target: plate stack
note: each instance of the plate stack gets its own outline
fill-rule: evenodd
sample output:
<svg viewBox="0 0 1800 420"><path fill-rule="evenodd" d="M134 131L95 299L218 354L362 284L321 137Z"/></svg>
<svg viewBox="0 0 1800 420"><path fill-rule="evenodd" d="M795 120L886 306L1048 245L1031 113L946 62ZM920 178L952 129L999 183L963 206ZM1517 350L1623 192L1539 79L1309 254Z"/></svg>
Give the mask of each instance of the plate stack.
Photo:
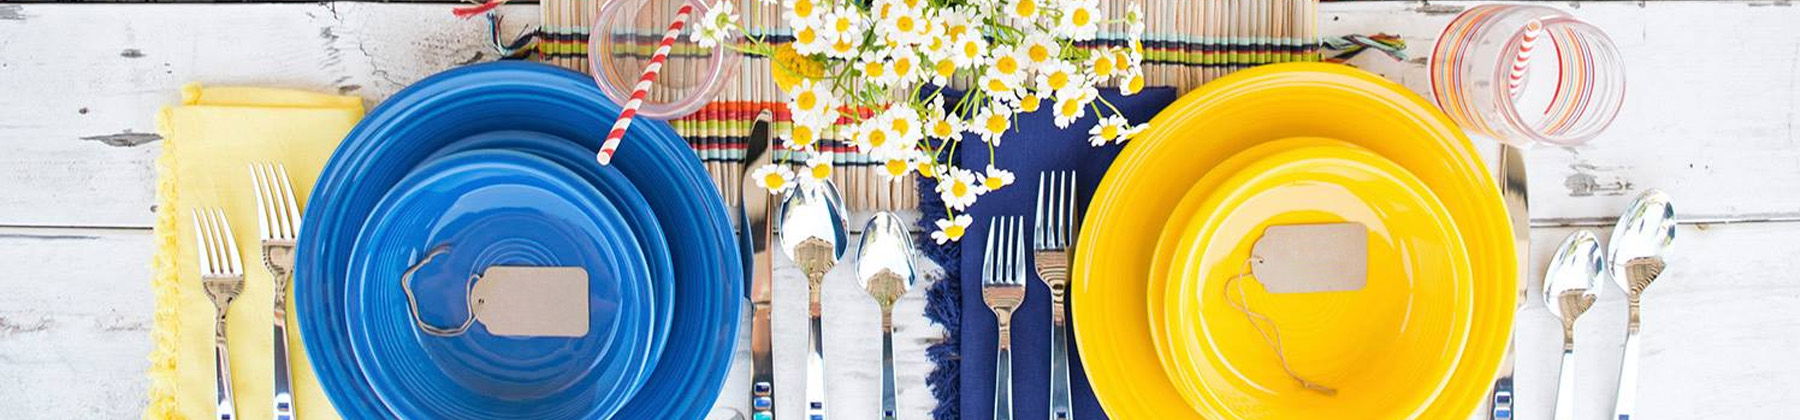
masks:
<svg viewBox="0 0 1800 420"><path fill-rule="evenodd" d="M1072 301L1076 339L1096 394L1109 415L1120 418L1325 418L1352 412L1367 418L1467 418L1486 395L1510 336L1516 286L1514 250L1508 219L1496 186L1470 141L1433 106L1396 84L1360 70L1331 64L1295 63L1264 66L1228 75L1176 101L1124 150L1096 192L1076 252Z"/></svg>
<svg viewBox="0 0 1800 420"><path fill-rule="evenodd" d="M464 67L429 77L387 100L350 133L328 162L311 196L300 238L295 288L297 316L317 375L340 414L353 418L696 418L708 412L728 370L742 296L742 265L725 208L698 159L665 123L637 121L611 167L596 164L594 152L619 112L587 76L542 64L508 62ZM528 283L483 286L481 276L500 266L573 268L585 274L585 298L573 298L586 317L525 318L526 325L581 326L574 335L498 333L476 316L486 302L474 294L530 295Z"/></svg>

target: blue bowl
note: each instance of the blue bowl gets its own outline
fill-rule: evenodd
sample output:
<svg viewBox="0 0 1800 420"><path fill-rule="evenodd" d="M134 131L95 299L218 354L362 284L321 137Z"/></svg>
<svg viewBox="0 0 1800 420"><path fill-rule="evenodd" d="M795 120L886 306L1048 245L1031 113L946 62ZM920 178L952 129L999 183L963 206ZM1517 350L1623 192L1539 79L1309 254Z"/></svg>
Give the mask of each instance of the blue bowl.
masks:
<svg viewBox="0 0 1800 420"><path fill-rule="evenodd" d="M346 327L349 319L343 309L354 237L377 203L401 178L449 144L462 139L499 131L530 131L567 140L587 150L596 150L619 111L585 75L546 65L520 62L502 62L456 68L422 80L379 105L351 132L329 160L312 193L300 239L295 288L297 317L316 374L339 413L352 418L397 418L371 389L371 382L356 363ZM737 332L743 285L743 270L723 203L694 153L664 122L640 119L627 136L612 165L642 194L666 233L668 256L674 271L674 306L666 345L643 387L615 414L616 418L702 418L709 410L723 384Z"/></svg>

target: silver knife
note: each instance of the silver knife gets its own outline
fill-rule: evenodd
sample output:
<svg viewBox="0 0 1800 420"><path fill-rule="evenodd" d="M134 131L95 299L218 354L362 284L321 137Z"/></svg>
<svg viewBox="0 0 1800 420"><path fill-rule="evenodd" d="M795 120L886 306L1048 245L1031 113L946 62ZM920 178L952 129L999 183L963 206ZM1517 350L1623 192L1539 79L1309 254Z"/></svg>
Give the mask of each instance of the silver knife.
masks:
<svg viewBox="0 0 1800 420"><path fill-rule="evenodd" d="M1519 147L1501 143L1498 167L1502 199L1508 210L1514 238L1517 261L1516 277L1517 289L1515 315L1523 310L1527 304L1526 293L1530 266L1530 221L1528 203L1526 167L1522 152ZM1510 420L1516 418L1514 411L1514 375L1518 342L1516 322L1511 341L1508 345L1488 401L1487 419Z"/></svg>
<svg viewBox="0 0 1800 420"><path fill-rule="evenodd" d="M757 185L750 172L771 162L772 138L771 134L772 112L765 109L758 116L752 127L744 159L743 182L739 189L740 233L746 256L746 277L748 298L751 304L751 334L752 382L750 400L752 420L768 420L774 418L774 392L771 343L772 271L773 266L771 245L773 234L771 221L773 205L771 194Z"/></svg>

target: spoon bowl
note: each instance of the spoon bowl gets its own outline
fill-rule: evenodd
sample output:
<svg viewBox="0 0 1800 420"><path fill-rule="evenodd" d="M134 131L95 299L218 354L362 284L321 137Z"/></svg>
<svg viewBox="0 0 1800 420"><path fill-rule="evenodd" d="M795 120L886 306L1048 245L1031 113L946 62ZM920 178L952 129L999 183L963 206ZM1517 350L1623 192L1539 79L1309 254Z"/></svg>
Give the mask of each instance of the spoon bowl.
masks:
<svg viewBox="0 0 1800 420"><path fill-rule="evenodd" d="M845 218L835 185L827 180L816 184L797 186L780 205L779 245L783 251L807 272L809 276L827 271L843 257L848 245Z"/></svg>
<svg viewBox="0 0 1800 420"><path fill-rule="evenodd" d="M1592 232L1584 230L1570 235L1561 244L1552 256L1544 278L1543 298L1551 314L1566 323L1571 323L1593 304L1602 289L1602 278L1607 275L1605 262L1600 251L1597 237Z"/></svg>
<svg viewBox="0 0 1800 420"><path fill-rule="evenodd" d="M1669 196L1660 190L1651 189L1645 192L1631 203L1614 228L1609 245L1610 273L1615 283L1631 300L1635 300L1660 274L1666 256L1672 251L1676 225L1675 212Z"/></svg>
<svg viewBox="0 0 1800 420"><path fill-rule="evenodd" d="M873 216L865 225L859 246L856 264L856 274L859 285L865 290L884 308L890 307L893 303L915 286L917 277L913 257L914 243L903 219L890 212L880 212Z"/></svg>

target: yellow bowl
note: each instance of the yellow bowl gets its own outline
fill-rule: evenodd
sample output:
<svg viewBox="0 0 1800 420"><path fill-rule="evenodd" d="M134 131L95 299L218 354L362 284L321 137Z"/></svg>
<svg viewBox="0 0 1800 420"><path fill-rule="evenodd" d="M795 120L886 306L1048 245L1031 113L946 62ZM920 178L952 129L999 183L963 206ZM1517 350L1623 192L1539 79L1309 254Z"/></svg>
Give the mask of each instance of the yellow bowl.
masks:
<svg viewBox="0 0 1800 420"><path fill-rule="evenodd" d="M1508 220L1493 180L1468 139L1430 104L1396 84L1361 70L1332 64L1286 63L1243 70L1208 84L1177 101L1152 121L1151 127L1127 146L1099 187L1084 222L1074 261L1071 302L1075 337L1089 379L1103 407L1112 416L1124 418L1196 418L1200 414L1188 406L1160 366L1146 311L1147 279L1167 272L1150 270L1157 239L1179 198L1209 169L1238 152L1275 139L1308 136L1335 138L1367 148L1413 172L1442 200L1467 243L1475 280L1476 299L1467 351L1440 400L1427 415L1453 416L1452 411L1472 412L1487 389L1509 338L1515 294L1515 261Z"/></svg>
<svg viewBox="0 0 1800 420"><path fill-rule="evenodd" d="M1204 202L1188 219L1181 241L1157 254L1174 253L1165 300L1167 336L1157 337L1165 371L1191 407L1210 418L1321 418L1350 413L1369 418L1403 418L1417 415L1434 403L1460 359L1469 334L1474 282L1463 242L1442 204L1418 179L1392 162L1360 147L1317 138L1330 144L1294 148L1258 160L1236 172L1211 192L1192 190L1182 202ZM1262 280L1247 274L1253 246L1270 226L1356 222L1368 229L1367 283L1357 291L1271 294L1257 284ZM1304 388L1286 369L1309 381L1335 389L1332 396ZM1278 333L1280 353L1263 336ZM1252 321L1247 309L1262 320Z"/></svg>

